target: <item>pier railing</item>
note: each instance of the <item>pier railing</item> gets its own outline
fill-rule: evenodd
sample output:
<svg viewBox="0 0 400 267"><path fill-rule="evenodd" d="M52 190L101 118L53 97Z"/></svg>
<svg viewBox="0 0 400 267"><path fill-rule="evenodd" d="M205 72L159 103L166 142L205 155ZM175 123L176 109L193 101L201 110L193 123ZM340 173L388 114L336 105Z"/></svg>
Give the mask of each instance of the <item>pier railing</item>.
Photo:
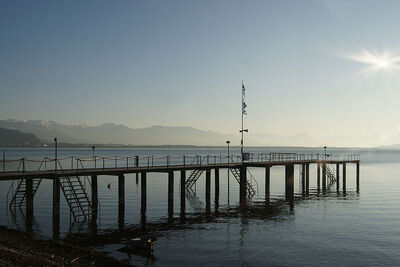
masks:
<svg viewBox="0 0 400 267"><path fill-rule="evenodd" d="M37 171L39 166L41 170L48 171L53 171L61 168L64 170L95 169L125 168L144 167L150 168L155 167L186 166L210 166L231 163L233 164L242 162L241 155L233 154L229 155L169 155L129 156L123 156L101 157L98 156L81 158L75 157L55 158L32 159L24 158L8 160L4 159L0 160L0 172L16 172ZM310 161L353 161L360 160L360 154L345 155L331 154L310 154L288 153L251 153L249 159L243 162L257 163L291 162Z"/></svg>

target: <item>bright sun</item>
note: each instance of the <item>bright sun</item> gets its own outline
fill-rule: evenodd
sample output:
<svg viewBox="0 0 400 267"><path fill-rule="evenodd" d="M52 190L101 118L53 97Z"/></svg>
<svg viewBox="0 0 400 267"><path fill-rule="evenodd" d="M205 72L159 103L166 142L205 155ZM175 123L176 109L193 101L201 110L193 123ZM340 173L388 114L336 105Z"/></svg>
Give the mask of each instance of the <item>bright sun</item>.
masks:
<svg viewBox="0 0 400 267"><path fill-rule="evenodd" d="M394 55L387 51L379 52L373 52L363 49L358 54L346 56L350 60L365 64L368 66L362 71L365 72L388 71L400 71L400 56Z"/></svg>

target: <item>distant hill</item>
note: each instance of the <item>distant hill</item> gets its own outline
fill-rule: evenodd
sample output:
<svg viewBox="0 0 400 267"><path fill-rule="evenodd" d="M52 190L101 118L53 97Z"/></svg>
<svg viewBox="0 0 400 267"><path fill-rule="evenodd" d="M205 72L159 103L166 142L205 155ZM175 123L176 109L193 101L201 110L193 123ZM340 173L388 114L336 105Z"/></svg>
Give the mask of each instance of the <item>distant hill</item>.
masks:
<svg viewBox="0 0 400 267"><path fill-rule="evenodd" d="M34 135L30 133L24 133L20 131L2 128L0 128L0 146L4 147L7 146L36 146L41 144L42 142Z"/></svg>
<svg viewBox="0 0 400 267"><path fill-rule="evenodd" d="M176 127L154 126L146 128L137 129L133 129L123 125L119 125L112 123L106 123L98 126L76 125L66 125L51 121L37 120L20 121L14 120L0 120L0 127L4 128L17 130L26 133L31 133L35 135L40 139L48 143L52 143L54 138L57 137L59 142L75 144L82 143L112 144L135 145L189 145L225 145L225 142L229 136L210 131L205 131L189 127Z"/></svg>

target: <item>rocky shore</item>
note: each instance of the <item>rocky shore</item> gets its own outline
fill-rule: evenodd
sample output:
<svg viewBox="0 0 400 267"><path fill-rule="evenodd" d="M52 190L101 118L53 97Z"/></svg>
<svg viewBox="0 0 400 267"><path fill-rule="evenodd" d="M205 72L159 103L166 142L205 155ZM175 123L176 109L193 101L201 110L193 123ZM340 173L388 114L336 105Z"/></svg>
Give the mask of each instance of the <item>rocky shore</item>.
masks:
<svg viewBox="0 0 400 267"><path fill-rule="evenodd" d="M119 261L113 258L107 256L103 253L97 252L84 248L82 248L63 243L53 240L40 240L25 232L9 229L0 225L0 266L78 266L132 266L127 262Z"/></svg>

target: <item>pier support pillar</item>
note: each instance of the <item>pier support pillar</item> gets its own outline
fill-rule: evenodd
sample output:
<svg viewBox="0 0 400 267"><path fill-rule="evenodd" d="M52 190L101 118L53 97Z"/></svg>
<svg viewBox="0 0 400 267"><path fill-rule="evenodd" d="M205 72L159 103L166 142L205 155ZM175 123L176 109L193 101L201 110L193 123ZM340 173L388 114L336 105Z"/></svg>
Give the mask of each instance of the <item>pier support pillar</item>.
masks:
<svg viewBox="0 0 400 267"><path fill-rule="evenodd" d="M32 231L33 219L33 208L34 210L33 201L33 179L29 178L31 179L25 179L26 187L26 229L29 233L30 232Z"/></svg>
<svg viewBox="0 0 400 267"><path fill-rule="evenodd" d="M342 177L343 181L343 193L346 193L346 163L343 163L343 175L342 173L343 179Z"/></svg>
<svg viewBox="0 0 400 267"><path fill-rule="evenodd" d="M246 196L247 190L247 168L246 166L242 164L240 168L240 184L239 182L240 190L240 204L241 206L245 206L247 202Z"/></svg>
<svg viewBox="0 0 400 267"><path fill-rule="evenodd" d="M205 192L206 204L206 213L209 213L210 211L210 193L211 177L211 170L207 169L209 170L206 170L206 188Z"/></svg>
<svg viewBox="0 0 400 267"><path fill-rule="evenodd" d="M320 190L320 181L321 177L320 170L320 164L318 161L317 166L317 189Z"/></svg>
<svg viewBox="0 0 400 267"><path fill-rule="evenodd" d="M135 166L138 167L139 165L139 158L137 155L135 158ZM136 173L136 184L138 184L139 180L139 173Z"/></svg>
<svg viewBox="0 0 400 267"><path fill-rule="evenodd" d="M360 164L358 163L356 163L356 191L359 192L360 188L360 183L359 185L360 177L360 169L359 171Z"/></svg>
<svg viewBox="0 0 400 267"><path fill-rule="evenodd" d="M186 189L185 185L186 181L186 172L185 170L181 170L181 175L180 190L181 192L180 196L181 212L182 216L185 212L185 197Z"/></svg>
<svg viewBox="0 0 400 267"><path fill-rule="evenodd" d="M265 198L268 203L270 199L270 166L267 166L265 169Z"/></svg>
<svg viewBox="0 0 400 267"><path fill-rule="evenodd" d="M306 186L305 184L306 184L305 180L306 174L306 164L302 164L301 167L301 179L302 193L304 194L306 190L306 188L305 190Z"/></svg>
<svg viewBox="0 0 400 267"><path fill-rule="evenodd" d="M219 175L219 169L217 168L215 168L215 198L215 207L216 211L218 211L219 203L219 194L220 190Z"/></svg>
<svg viewBox="0 0 400 267"><path fill-rule="evenodd" d="M327 178L326 169L327 167L325 162L323 163L322 164L322 189L324 193L326 190L327 182Z"/></svg>
<svg viewBox="0 0 400 267"><path fill-rule="evenodd" d="M340 165L338 162L336 165L336 184L337 192L339 192L340 184Z"/></svg>
<svg viewBox="0 0 400 267"><path fill-rule="evenodd" d="M52 217L53 215L52 222L53 238L56 239L60 238L59 237L60 219L60 178L56 176L53 180L53 208Z"/></svg>
<svg viewBox="0 0 400 267"><path fill-rule="evenodd" d="M306 192L308 195L309 191L309 164L306 164Z"/></svg>
<svg viewBox="0 0 400 267"><path fill-rule="evenodd" d="M142 229L145 229L146 227L146 219L147 195L147 185L146 172L142 172L141 175L141 215L141 225ZM138 173L137 174L138 176Z"/></svg>
<svg viewBox="0 0 400 267"><path fill-rule="evenodd" d="M173 210L174 192L174 173L173 171L169 171L168 174L168 214L170 218L173 217Z"/></svg>
<svg viewBox="0 0 400 267"><path fill-rule="evenodd" d="M97 220L98 208L98 182L97 175L92 175L91 178L91 189L92 207L92 221L96 221Z"/></svg>
<svg viewBox="0 0 400 267"><path fill-rule="evenodd" d="M286 198L291 199L293 198L294 194L294 165L292 164L285 166L285 192Z"/></svg>
<svg viewBox="0 0 400 267"><path fill-rule="evenodd" d="M120 230L122 230L124 227L125 199L125 178L123 174L119 174L121 175L118 175L118 222Z"/></svg>

